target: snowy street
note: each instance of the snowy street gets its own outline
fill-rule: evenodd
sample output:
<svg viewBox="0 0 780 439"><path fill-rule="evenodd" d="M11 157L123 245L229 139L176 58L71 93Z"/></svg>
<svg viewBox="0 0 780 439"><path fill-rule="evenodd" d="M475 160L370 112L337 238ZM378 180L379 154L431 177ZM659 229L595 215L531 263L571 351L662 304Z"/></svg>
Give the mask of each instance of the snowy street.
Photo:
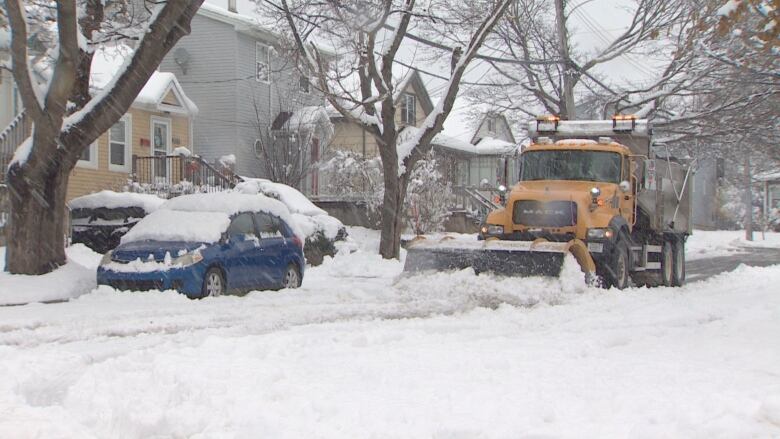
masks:
<svg viewBox="0 0 780 439"><path fill-rule="evenodd" d="M0 437L427 437L440 438L500 437L774 437L780 434L780 348L776 342L780 329L780 297L776 292L780 267L746 267L680 288L602 290L585 287L575 264L568 264L561 279L505 279L463 272L401 277L401 263L382 261L373 251L373 235L358 229L350 231L363 248L308 270L302 289L194 300L172 293L119 293L105 286L66 303L0 307ZM730 251L712 236L706 244L693 242L692 250L719 247L724 254Z"/></svg>

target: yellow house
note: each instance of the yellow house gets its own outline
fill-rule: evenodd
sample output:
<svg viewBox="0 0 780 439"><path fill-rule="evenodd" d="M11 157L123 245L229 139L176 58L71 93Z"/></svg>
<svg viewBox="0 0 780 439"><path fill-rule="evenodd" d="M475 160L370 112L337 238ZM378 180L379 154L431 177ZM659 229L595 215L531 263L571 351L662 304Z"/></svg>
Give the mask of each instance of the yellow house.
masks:
<svg viewBox="0 0 780 439"><path fill-rule="evenodd" d="M419 126L433 109L433 105L417 70L411 70L396 87L395 102L398 109L396 113L396 123L397 127L408 126ZM358 153L368 158L377 157L379 154L376 141L372 135L368 133L359 125L348 121L339 115L333 118L334 134L330 144L331 149Z"/></svg>
<svg viewBox="0 0 780 439"><path fill-rule="evenodd" d="M124 116L85 151L71 174L67 192L67 201L76 197L103 190L123 190L134 171L134 156L164 156L186 151L176 148L186 148L192 152L192 128L193 120L197 113L197 107L185 94L174 74L166 72L155 72L136 98L130 109ZM157 170L151 170L156 174L164 174L171 171L161 167ZM93 83L99 83L100 79L93 75Z"/></svg>

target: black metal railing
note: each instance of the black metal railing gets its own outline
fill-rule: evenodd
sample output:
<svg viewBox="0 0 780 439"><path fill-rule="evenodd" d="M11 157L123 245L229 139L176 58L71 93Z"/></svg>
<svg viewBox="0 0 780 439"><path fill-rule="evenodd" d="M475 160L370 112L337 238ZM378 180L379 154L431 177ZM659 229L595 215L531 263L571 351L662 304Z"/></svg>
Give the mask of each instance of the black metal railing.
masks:
<svg viewBox="0 0 780 439"><path fill-rule="evenodd" d="M5 182L5 173L17 147L30 135L30 129L29 120L24 111L21 111L0 134L0 183Z"/></svg>
<svg viewBox="0 0 780 439"><path fill-rule="evenodd" d="M172 155L148 156L133 156L132 158L132 172L131 176L133 184L132 190L143 192L149 192L164 196L168 198L184 194L193 193L216 192L232 189L242 179L227 168L219 170L198 156Z"/></svg>

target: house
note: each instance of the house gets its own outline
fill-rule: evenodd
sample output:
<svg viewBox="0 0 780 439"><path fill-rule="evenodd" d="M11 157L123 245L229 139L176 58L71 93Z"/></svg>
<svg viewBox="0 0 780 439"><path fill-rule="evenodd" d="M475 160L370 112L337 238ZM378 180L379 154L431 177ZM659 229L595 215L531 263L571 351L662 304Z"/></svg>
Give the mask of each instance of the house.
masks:
<svg viewBox="0 0 780 439"><path fill-rule="evenodd" d="M494 187L501 185L508 187L516 183L519 178L517 164L518 145L509 123L503 114L490 110L483 105L473 105L459 97L445 122L442 135L459 140L460 144L442 142L437 148L451 157L458 170L453 182L456 186L480 188L485 186ZM466 146L461 146L465 142Z"/></svg>
<svg viewBox="0 0 780 439"><path fill-rule="evenodd" d="M252 9L254 5L244 5L246 10L238 11L234 0L225 0L224 7L205 2L191 22L191 33L180 40L160 64L160 71L175 73L186 93L199 108L199 115L192 132L193 145L198 154L210 163L226 157L236 173L243 176L273 178L271 166L274 160L265 153L271 149L264 141L268 136L278 139L281 135L280 129L290 129L289 120L300 120L301 111L322 105L322 98L314 93L307 77L301 74L289 54L284 53L279 43L280 37L260 24ZM308 131L304 137L292 132L285 137L299 143L301 138L307 139L304 152L292 165L299 168L319 160L319 145L325 145L328 139L319 138L329 129ZM280 181L302 189L312 186L311 178L306 174L301 182Z"/></svg>
<svg viewBox="0 0 780 439"><path fill-rule="evenodd" d="M70 176L67 194L67 200L83 195L106 189L120 190L127 185L132 173L140 174L134 178L159 179L177 172L164 160L143 158L171 156L178 147L192 150L191 136L193 120L199 110L185 94L175 75L165 72L154 72L125 115L95 142L86 149ZM118 46L113 48L96 51L93 59L90 86L100 90L114 77L126 54L127 47Z"/></svg>

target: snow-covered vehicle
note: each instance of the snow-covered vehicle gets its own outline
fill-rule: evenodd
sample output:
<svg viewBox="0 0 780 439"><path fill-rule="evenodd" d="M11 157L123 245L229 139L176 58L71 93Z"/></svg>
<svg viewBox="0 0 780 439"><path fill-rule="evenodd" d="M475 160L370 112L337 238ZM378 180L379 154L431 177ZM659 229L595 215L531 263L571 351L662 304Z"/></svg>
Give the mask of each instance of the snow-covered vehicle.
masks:
<svg viewBox="0 0 780 439"><path fill-rule="evenodd" d="M346 240L348 235L345 227L341 221L329 215L322 209L313 204L304 194L290 186L264 179L254 178L244 178L243 182L236 185L235 191L246 194L261 194L278 200L285 204L291 212L293 220L301 230L305 237L304 253L308 264L317 265L321 264L325 256L334 256L337 250L336 246L337 242Z"/></svg>
<svg viewBox="0 0 780 439"><path fill-rule="evenodd" d="M221 295L225 293L264 289L294 288L299 287L304 275L303 236L283 203L265 196L223 192L219 193L184 195L168 201L156 211L144 218L123 237L119 246L105 255L98 268L97 277L98 284L108 285L121 290L164 290L173 289L192 298Z"/></svg>
<svg viewBox="0 0 780 439"><path fill-rule="evenodd" d="M121 238L141 219L159 208L166 201L154 195L111 191L106 190L99 192L75 198L68 203L70 213L71 243L81 243L99 253L105 253L119 245Z"/></svg>

